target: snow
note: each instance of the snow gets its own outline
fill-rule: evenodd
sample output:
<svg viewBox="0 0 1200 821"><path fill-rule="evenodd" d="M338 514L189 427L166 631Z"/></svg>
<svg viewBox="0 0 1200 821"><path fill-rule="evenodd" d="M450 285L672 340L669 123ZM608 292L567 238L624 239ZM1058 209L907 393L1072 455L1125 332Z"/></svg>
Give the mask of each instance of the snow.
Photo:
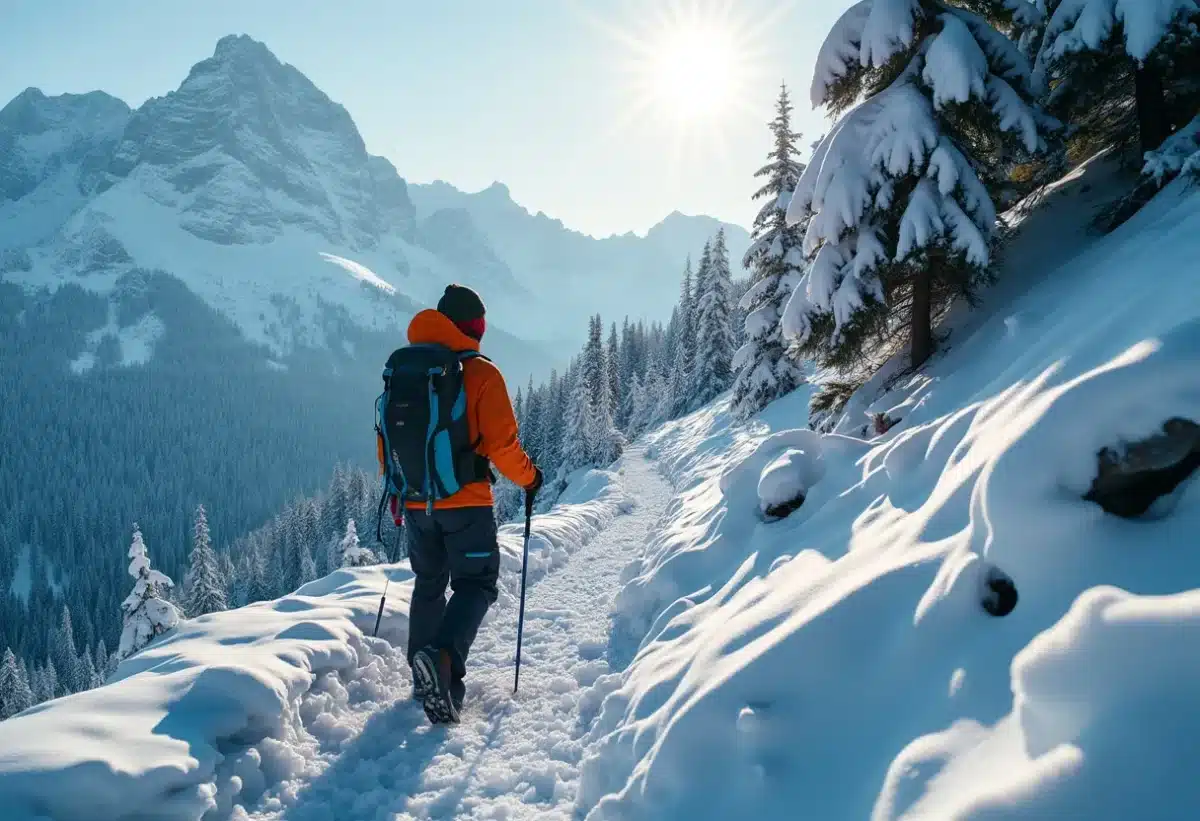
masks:
<svg viewBox="0 0 1200 821"><path fill-rule="evenodd" d="M165 327L159 318L151 312L145 314L132 324L122 327L117 323L115 307L110 305L106 325L87 334L85 338L85 347L69 365L70 370L77 375L90 371L96 364L98 347L108 338L116 338L121 357L116 365L127 367L146 364L152 358L155 346L165 331Z"/></svg>
<svg viewBox="0 0 1200 821"><path fill-rule="evenodd" d="M1190 548L1200 521L1200 482L1190 481L1142 522L1120 521L1084 500L1100 447L1147 436L1171 415L1200 419L1200 301L1184 271L1200 250L1200 199L1179 180L1121 229L1056 259L1014 303L983 318L941 359L870 405L902 420L874 439L790 429L805 415L808 389L774 403L754 424L737 425L720 402L650 435L647 446L680 489L644 555L631 567L617 605L617 628L641 645L590 733L580 808L590 821L685 817L952 818L1189 818L1198 796L1189 762L1197 725L1193 693L1200 670L1184 646L1196 640L1200 562ZM791 449L819 455L825 474L810 487L804 505L781 522L757 517L763 469ZM1030 227L1048 249L1073 238L1062 231L1088 215L1077 178ZM1021 597L1012 615L996 620L980 608L981 583L998 570L1014 578ZM862 422L861 412L840 425L847 433ZM1012 267L1030 264L1020 244Z"/></svg>
<svg viewBox="0 0 1200 821"><path fill-rule="evenodd" d="M1200 173L1200 115L1188 124L1182 127L1164 141L1162 146L1146 155L1143 173L1154 177L1160 184L1179 174Z"/></svg>
<svg viewBox="0 0 1200 821"><path fill-rule="evenodd" d="M1044 64L1068 54L1086 50L1098 51L1103 49L1117 24L1121 24L1126 51L1137 60L1144 60L1166 34L1168 27L1178 16L1188 12L1200 12L1200 6L1193 0L1063 0L1049 20L1040 61Z"/></svg>
<svg viewBox="0 0 1200 821"><path fill-rule="evenodd" d="M763 469L757 487L760 509L764 512L771 507L788 503L806 495L823 473L823 465L820 460L820 456L815 456L801 449L789 448Z"/></svg>
<svg viewBox="0 0 1200 821"><path fill-rule="evenodd" d="M320 256L326 260L341 267L358 280L372 285L390 294L395 294L395 287L378 276L364 265L323 251Z"/></svg>
<svg viewBox="0 0 1200 821"><path fill-rule="evenodd" d="M981 100L985 97L987 80L990 73L988 61L978 43L965 23L955 15L947 13L941 15L942 29L931 41L926 52L922 78L932 90L934 105L941 109L946 103L967 103L973 96Z"/></svg>
<svg viewBox="0 0 1200 821"><path fill-rule="evenodd" d="M659 510L651 496L666 499L665 484L643 460L623 474L584 470L552 513L535 517L530 548L528 609L521 693L510 698L521 543L519 526L501 527L501 599L490 613L473 652L465 724L449 733L427 727L421 708L409 699L411 680L403 652L412 575L406 564L339 570L279 600L188 620L121 664L107 686L44 704L0 725L0 798L11 821L53 816L57 821L123 819L132 808L152 808L158 819L237 818L331 818L376 817L375 809L391 801L397 810L438 816L470 780L480 794L539 806L570 788L572 748L577 762L580 715L599 706L587 689L609 670L604 658L607 608L598 605L619 585L619 572ZM385 583L390 582L378 639L370 636ZM631 496L648 499L636 508Z"/></svg>

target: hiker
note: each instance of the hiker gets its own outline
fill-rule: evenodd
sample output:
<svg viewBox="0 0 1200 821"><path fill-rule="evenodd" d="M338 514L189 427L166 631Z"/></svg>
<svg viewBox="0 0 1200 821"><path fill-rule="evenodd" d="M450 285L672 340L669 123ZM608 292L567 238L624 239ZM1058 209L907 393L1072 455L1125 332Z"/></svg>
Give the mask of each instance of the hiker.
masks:
<svg viewBox="0 0 1200 821"><path fill-rule="evenodd" d="M410 345L393 353L384 372L385 392L379 404L378 456L388 487L395 519L407 514L409 559L415 578L409 614L408 660L413 672L414 692L432 723L458 722L465 692L465 664L483 617L497 598L500 560L490 464L531 495L543 484L543 475L519 444L517 423L504 379L495 365L478 351L485 331L485 307L477 292L457 284L448 285L435 310L423 310L412 319L407 332ZM453 593L447 602L445 594L448 583ZM403 498L403 511L397 506L396 497Z"/></svg>

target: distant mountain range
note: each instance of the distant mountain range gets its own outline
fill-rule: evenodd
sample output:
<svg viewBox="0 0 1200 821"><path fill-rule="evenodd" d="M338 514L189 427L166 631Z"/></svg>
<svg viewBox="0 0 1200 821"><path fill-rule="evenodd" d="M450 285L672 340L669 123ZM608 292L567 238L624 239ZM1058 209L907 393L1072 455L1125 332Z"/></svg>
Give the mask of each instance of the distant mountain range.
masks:
<svg viewBox="0 0 1200 821"><path fill-rule="evenodd" d="M29 88L0 111L0 277L31 289L74 282L95 293L107 293L132 270L168 273L233 321L249 341L282 358L300 348L332 348L331 319L346 320L364 329L397 332L414 307L434 301L449 280L475 285L484 293L495 325L532 340L582 336L586 315L599 311L614 320L631 311L649 318L666 318L675 299L682 266L722 224L713 219L672 214L642 237L630 234L597 240L517 205L501 183L470 195L444 183L409 186L388 160L369 154L349 113L292 66L281 63L266 46L244 35L220 39L212 57L197 63L177 90L132 109L104 92L50 97ZM743 228L725 226L735 261L750 241Z"/></svg>

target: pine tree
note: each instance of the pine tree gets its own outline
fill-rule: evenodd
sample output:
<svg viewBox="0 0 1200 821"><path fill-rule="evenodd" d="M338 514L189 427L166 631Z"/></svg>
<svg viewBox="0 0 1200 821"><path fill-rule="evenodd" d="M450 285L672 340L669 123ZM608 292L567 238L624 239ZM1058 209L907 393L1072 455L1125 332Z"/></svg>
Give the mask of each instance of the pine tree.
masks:
<svg viewBox="0 0 1200 821"><path fill-rule="evenodd" d="M593 456L590 439L592 434L590 418L592 404L585 373L577 373L570 391L561 437L561 458L560 471L565 475L581 467L592 464Z"/></svg>
<svg viewBox="0 0 1200 821"><path fill-rule="evenodd" d="M90 653L85 652L81 655L80 674L80 681L81 685L79 691L90 690L102 685L103 681L100 677Z"/></svg>
<svg viewBox="0 0 1200 821"><path fill-rule="evenodd" d="M520 441L535 464L543 465L544 461L545 450L542 429L543 408L545 403L545 392L543 388L534 389L531 376L526 394L525 418L520 427Z"/></svg>
<svg viewBox="0 0 1200 821"><path fill-rule="evenodd" d="M627 316L623 320L618 357L618 378L619 392L617 398L618 411L616 418L617 427L625 431L628 425L631 402L630 396L632 388L632 381L636 373L635 364L635 354L633 340L633 329Z"/></svg>
<svg viewBox="0 0 1200 821"><path fill-rule="evenodd" d="M616 324L612 322L605 352L605 366L609 389L609 411L615 425L618 419L622 393L621 380L621 366L620 351Z"/></svg>
<svg viewBox="0 0 1200 821"><path fill-rule="evenodd" d="M748 418L774 400L795 390L804 382L802 371L784 349L780 323L786 301L804 273L802 226L787 226L786 212L793 192L804 170L796 144L801 135L791 130L792 106L785 86L781 86L774 119L770 124L775 144L768 161L754 176L767 178L765 183L752 198L765 201L754 222L752 236L755 241L744 257L743 265L753 270L753 282L738 304L747 312L744 326L746 340L735 356L734 366L737 372L733 390L733 408L740 417Z"/></svg>
<svg viewBox="0 0 1200 821"><path fill-rule="evenodd" d="M1175 130L1192 119L1200 102L1200 90L1194 79L1200 71L1200 6L1189 0L1114 0L1068 0L1050 4L1036 56L1035 88L1054 87L1049 99L1055 113L1068 118L1074 130L1072 140L1088 139L1088 149L1138 143L1138 158L1155 149Z"/></svg>
<svg viewBox="0 0 1200 821"><path fill-rule="evenodd" d="M102 681L108 678L111 672L110 668L111 664L110 658L105 640L101 639L97 645L95 663L95 667Z"/></svg>
<svg viewBox="0 0 1200 821"><path fill-rule="evenodd" d="M58 673L52 660L47 660L46 666L42 668L35 694L36 701L40 703L52 700L60 696L60 687Z"/></svg>
<svg viewBox="0 0 1200 821"><path fill-rule="evenodd" d="M339 545L339 551L342 567L358 567L379 564L378 557L368 548L361 546L357 533L355 521L351 518L347 523L345 533Z"/></svg>
<svg viewBox="0 0 1200 821"><path fill-rule="evenodd" d="M260 556L254 555L249 558L245 568L246 582L245 603L249 604L272 599L274 589L268 577L268 568Z"/></svg>
<svg viewBox="0 0 1200 821"><path fill-rule="evenodd" d="M616 426L614 420L615 400L611 389L612 381L608 373L616 368L610 366L608 357L604 355L601 362L602 372L598 382L598 394L594 399L589 417L590 427L590 438L593 445L593 460L596 465L607 466L620 457L624 447L624 440Z"/></svg>
<svg viewBox="0 0 1200 821"><path fill-rule="evenodd" d="M848 368L908 347L912 367L923 365L934 349L933 325L956 297L969 299L988 278L997 216L995 200L1009 184L1010 169L1047 149L1045 134L1057 125L1033 104L1030 65L1015 43L993 26L994 21L1011 31L1013 19L1031 22L1040 15L1032 4L1015 0L913 0L903 3L858 3L842 16L825 42L813 85L812 101L838 115L865 99L845 115L818 146L788 205L789 224L809 222L804 247L813 264L790 298L783 317L784 334L821 364Z"/></svg>
<svg viewBox="0 0 1200 821"><path fill-rule="evenodd" d="M175 587L171 579L159 571L151 569L150 561L140 530L135 523L132 544L127 556L131 559L128 572L136 581L132 591L122 604L124 621L120 644L116 656L117 661L123 660L144 647L154 638L175 627L180 618L174 606L164 599L166 592Z"/></svg>
<svg viewBox="0 0 1200 821"><path fill-rule="evenodd" d="M697 405L706 404L728 389L732 380L733 335L731 325L731 293L732 283L724 232L722 227L718 232L712 246L708 269L702 279L696 309L696 349L695 370L692 381L694 385L694 400Z"/></svg>
<svg viewBox="0 0 1200 821"><path fill-rule="evenodd" d="M55 694L56 697L70 694L85 689L86 682L84 679L82 666L75 642L71 615L69 607L64 605L61 612L60 622L51 635L50 648L51 660L56 668L58 689Z"/></svg>
<svg viewBox="0 0 1200 821"><path fill-rule="evenodd" d="M221 576L218 560L212 545L205 508L202 504L196 508L193 531L193 545L190 557L190 568L185 577L183 604L185 614L192 618L226 610L227 604L224 581Z"/></svg>
<svg viewBox="0 0 1200 821"><path fill-rule="evenodd" d="M626 429L627 438L632 441L636 439L644 430L644 424L646 397L640 376L635 373L631 378L629 390L627 394Z"/></svg>
<svg viewBox="0 0 1200 821"><path fill-rule="evenodd" d="M10 648L6 648L0 663L0 720L9 718L33 706L33 694L29 683L21 673L15 656Z"/></svg>
<svg viewBox="0 0 1200 821"><path fill-rule="evenodd" d="M692 266L690 255L686 262L676 314L676 329L674 343L666 352L670 358L667 362L675 364L682 362L685 371L690 373L693 367L696 343L696 329L697 323L696 308L698 287L694 287ZM706 241L698 270L701 277L705 274L710 264L711 254L711 245ZM679 352L682 347L682 358Z"/></svg>

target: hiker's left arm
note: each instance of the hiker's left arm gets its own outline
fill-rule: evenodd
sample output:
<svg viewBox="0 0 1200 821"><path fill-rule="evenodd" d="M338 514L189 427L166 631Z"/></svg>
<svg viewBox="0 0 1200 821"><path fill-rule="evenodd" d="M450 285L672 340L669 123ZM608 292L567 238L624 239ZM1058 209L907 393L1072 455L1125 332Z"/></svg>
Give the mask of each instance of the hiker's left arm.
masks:
<svg viewBox="0 0 1200 821"><path fill-rule="evenodd" d="M527 487L536 480L536 470L531 460L519 443L517 422L505 382L498 370L492 370L484 379L478 404L478 427L481 440L478 452L492 462L501 473L520 487Z"/></svg>

